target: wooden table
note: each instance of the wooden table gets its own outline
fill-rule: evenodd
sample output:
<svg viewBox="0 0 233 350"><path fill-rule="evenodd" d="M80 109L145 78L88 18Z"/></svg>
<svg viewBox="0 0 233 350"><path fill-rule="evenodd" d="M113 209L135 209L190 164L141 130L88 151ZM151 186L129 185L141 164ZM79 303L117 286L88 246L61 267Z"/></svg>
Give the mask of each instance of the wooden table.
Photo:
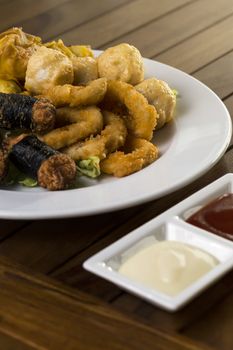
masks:
<svg viewBox="0 0 233 350"><path fill-rule="evenodd" d="M82 263L85 259L209 183L226 173L233 171L233 147L231 143L225 155L209 172L196 181L182 189L161 199L136 207L112 213L89 217L73 219L28 222L24 221L0 221L0 350L41 349L129 349L188 350L214 349L229 350L233 348L233 272L229 273L216 284L179 312L170 314L155 307L129 294L83 270ZM3 30L11 26L22 26L25 31L42 36L44 41L60 37L67 43L89 43L94 48L103 49L121 42L127 42L137 46L144 56L172 65L192 75L205 83L217 93L232 113L233 109L233 0L133 0L41 0L37 1L23 0L0 0L1 18L0 29Z"/></svg>

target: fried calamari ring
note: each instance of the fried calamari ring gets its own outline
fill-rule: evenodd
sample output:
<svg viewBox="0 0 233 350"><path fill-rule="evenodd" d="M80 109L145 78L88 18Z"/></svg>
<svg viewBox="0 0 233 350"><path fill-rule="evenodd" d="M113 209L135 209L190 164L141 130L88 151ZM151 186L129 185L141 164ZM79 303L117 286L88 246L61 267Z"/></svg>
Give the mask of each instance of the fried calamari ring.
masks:
<svg viewBox="0 0 233 350"><path fill-rule="evenodd" d="M144 167L150 164L155 161L158 157L158 148L150 142L144 139L131 137L128 138L124 148L125 152L119 151L115 152L111 154L105 159L100 162L100 167L102 172L108 174L113 175L117 177L121 177L129 175L140 170ZM124 153L128 151L130 153Z"/></svg>
<svg viewBox="0 0 233 350"><path fill-rule="evenodd" d="M68 84L63 85L59 85L52 87L46 91L43 92L43 96L48 98L56 107L66 106L67 105L71 107L76 107L94 105L100 103L104 96L106 92L107 88L107 80L104 78L100 78L90 82L87 86L75 86Z"/></svg>
<svg viewBox="0 0 233 350"><path fill-rule="evenodd" d="M124 82L120 81L109 81L106 94L104 99L104 103L109 100L113 105L119 103L119 102L127 108L129 115L125 119L126 124L129 131L133 136L146 139L151 140L156 123L157 119L157 113L155 107L150 105L145 97L140 93L132 86Z"/></svg>
<svg viewBox="0 0 233 350"><path fill-rule="evenodd" d="M79 160L83 160L87 159L92 156L96 156L100 158L100 159L104 159L106 156L108 154L115 151L124 145L127 134L127 129L123 120L118 116L110 112L104 111L103 112L104 121L105 127L100 134L83 142L79 142L72 145L62 150L62 152L67 154L75 161Z"/></svg>
<svg viewBox="0 0 233 350"><path fill-rule="evenodd" d="M60 124L73 123L55 129L39 138L51 147L55 149L59 149L71 145L71 144L84 139L90 136L98 133L102 130L103 126L103 117L101 111L96 107L88 107L84 109L73 108L69 107L65 107L63 108L57 109L57 115L58 123Z"/></svg>

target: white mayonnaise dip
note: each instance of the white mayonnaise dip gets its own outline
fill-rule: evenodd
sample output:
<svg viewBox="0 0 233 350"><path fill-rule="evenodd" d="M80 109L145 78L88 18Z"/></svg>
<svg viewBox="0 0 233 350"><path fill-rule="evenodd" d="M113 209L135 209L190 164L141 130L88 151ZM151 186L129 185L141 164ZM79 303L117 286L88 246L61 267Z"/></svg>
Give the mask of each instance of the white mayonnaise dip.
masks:
<svg viewBox="0 0 233 350"><path fill-rule="evenodd" d="M194 246L180 242L166 240L168 241L157 242L139 251L123 262L118 271L123 275L165 294L170 296L174 296L178 294L217 265L219 262L214 256Z"/></svg>

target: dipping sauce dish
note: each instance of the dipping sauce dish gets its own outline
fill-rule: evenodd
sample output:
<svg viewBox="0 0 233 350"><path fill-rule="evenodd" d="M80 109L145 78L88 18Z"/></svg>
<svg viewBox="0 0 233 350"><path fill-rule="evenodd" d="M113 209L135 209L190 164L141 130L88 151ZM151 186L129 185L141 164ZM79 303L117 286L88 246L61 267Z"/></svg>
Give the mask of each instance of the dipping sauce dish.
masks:
<svg viewBox="0 0 233 350"><path fill-rule="evenodd" d="M218 199L224 197L228 198L233 192L233 174L227 174L157 217L146 223L98 253L84 262L84 268L114 283L124 289L156 305L169 311L175 311L181 308L227 272L233 268L233 242L217 234L212 233L208 230L201 228L189 221L195 215L214 201L218 203Z"/></svg>
<svg viewBox="0 0 233 350"><path fill-rule="evenodd" d="M225 193L219 197L209 203L200 209L188 218L186 221L196 226L224 237L233 241L233 193Z"/></svg>
<svg viewBox="0 0 233 350"><path fill-rule="evenodd" d="M158 291L171 296L178 294L217 265L219 262L214 256L197 247L176 241L169 240L165 240L161 242L156 242L143 249L129 257L119 268L118 272L123 275Z"/></svg>

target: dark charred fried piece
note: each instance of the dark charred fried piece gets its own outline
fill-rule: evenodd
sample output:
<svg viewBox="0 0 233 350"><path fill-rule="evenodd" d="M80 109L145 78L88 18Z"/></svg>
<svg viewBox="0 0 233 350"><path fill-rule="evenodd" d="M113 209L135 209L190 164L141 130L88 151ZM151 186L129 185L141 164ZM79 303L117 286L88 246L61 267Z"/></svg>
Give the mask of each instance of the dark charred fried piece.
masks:
<svg viewBox="0 0 233 350"><path fill-rule="evenodd" d="M7 174L8 170L8 161L7 152L5 150L1 149L0 150L0 182L2 181Z"/></svg>
<svg viewBox="0 0 233 350"><path fill-rule="evenodd" d="M35 135L30 135L24 137L12 146L9 157L13 164L24 173L38 180L39 185L50 190L60 190L69 187L75 179L76 175L76 166L74 161L68 156L57 151L56 151L41 141Z"/></svg>
<svg viewBox="0 0 233 350"><path fill-rule="evenodd" d="M7 129L28 129L34 132L43 133L51 130L54 126L55 122L56 110L54 106L47 99L41 98L38 99L33 97L24 95L16 94L10 94L0 93L0 127Z"/></svg>
<svg viewBox="0 0 233 350"><path fill-rule="evenodd" d="M74 161L68 156L62 153L58 153L50 157L42 163L37 173L38 182L40 186L44 187L50 190L57 190L64 189L70 186L73 182L76 176L76 166Z"/></svg>

